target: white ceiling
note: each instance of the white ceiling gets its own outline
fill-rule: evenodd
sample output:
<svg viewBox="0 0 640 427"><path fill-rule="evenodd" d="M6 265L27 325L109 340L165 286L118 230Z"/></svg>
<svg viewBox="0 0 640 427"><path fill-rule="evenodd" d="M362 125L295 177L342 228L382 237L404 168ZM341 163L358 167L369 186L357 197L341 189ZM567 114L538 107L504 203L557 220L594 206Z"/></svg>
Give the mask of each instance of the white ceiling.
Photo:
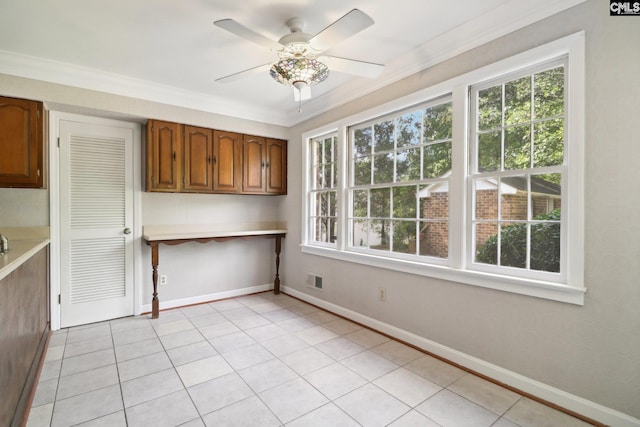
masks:
<svg viewBox="0 0 640 427"><path fill-rule="evenodd" d="M348 0L187 0L0 0L0 73L20 76L123 95L281 125L290 126L428 67L443 60L579 3L583 0ZM263 47L240 38L213 25L216 20L231 18L259 33L276 40L289 32L284 22L293 17L304 18L306 33L315 34L354 8L358 8L373 18L375 24L329 50L327 54L386 65L380 78L369 79L332 71L326 81L312 88L313 98L304 103L300 112L290 89L273 81L267 72L227 84L216 83L215 79L275 60L276 55Z"/></svg>

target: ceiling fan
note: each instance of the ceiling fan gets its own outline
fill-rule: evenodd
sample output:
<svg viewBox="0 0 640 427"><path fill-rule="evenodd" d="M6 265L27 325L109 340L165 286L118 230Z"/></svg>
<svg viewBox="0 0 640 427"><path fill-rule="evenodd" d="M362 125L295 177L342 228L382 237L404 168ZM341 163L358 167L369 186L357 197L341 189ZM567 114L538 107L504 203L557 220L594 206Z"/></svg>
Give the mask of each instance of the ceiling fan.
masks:
<svg viewBox="0 0 640 427"><path fill-rule="evenodd" d="M304 20L294 17L285 23L291 32L276 41L255 32L232 19L217 20L213 24L238 36L267 48L277 53L279 60L275 63L268 63L216 79L217 82L228 83L253 74L269 70L271 77L278 82L293 87L295 101L301 101L311 97L310 86L322 82L328 77L329 69L350 74L372 78L378 76L385 65L327 55L323 53L333 46L372 25L375 21L359 9L354 9L349 12L313 36L303 32Z"/></svg>

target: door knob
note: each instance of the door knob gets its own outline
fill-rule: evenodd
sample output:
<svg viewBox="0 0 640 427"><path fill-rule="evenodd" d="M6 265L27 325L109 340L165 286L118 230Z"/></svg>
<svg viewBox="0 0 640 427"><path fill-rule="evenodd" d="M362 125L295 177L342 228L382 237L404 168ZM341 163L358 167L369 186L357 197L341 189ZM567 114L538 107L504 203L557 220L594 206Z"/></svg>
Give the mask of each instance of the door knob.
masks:
<svg viewBox="0 0 640 427"><path fill-rule="evenodd" d="M127 227L123 230L124 234L129 234L131 233L131 229Z"/></svg>

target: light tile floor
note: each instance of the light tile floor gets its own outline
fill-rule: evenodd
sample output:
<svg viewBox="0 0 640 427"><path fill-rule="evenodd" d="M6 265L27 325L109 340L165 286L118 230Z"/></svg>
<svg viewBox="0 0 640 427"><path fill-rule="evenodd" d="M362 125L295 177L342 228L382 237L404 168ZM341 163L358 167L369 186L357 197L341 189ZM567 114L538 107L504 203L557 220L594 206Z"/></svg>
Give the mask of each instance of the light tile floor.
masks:
<svg viewBox="0 0 640 427"><path fill-rule="evenodd" d="M51 426L255 426L473 426L584 426L588 424L486 381L377 333L288 296L263 293L162 312L159 319L151 320L148 315L120 319L57 331L52 336L28 421L28 427Z"/></svg>

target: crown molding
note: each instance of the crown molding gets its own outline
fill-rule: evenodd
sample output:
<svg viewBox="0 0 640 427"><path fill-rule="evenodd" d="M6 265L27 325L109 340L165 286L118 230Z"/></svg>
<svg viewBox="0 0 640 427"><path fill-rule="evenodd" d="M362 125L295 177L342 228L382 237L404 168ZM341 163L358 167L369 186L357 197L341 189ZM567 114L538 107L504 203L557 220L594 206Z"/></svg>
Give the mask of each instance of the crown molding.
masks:
<svg viewBox="0 0 640 427"><path fill-rule="evenodd" d="M211 94L186 90L104 71L22 54L0 50L0 73L10 75L79 88L183 107L218 114L284 126L288 125L289 120L285 112L263 109Z"/></svg>

